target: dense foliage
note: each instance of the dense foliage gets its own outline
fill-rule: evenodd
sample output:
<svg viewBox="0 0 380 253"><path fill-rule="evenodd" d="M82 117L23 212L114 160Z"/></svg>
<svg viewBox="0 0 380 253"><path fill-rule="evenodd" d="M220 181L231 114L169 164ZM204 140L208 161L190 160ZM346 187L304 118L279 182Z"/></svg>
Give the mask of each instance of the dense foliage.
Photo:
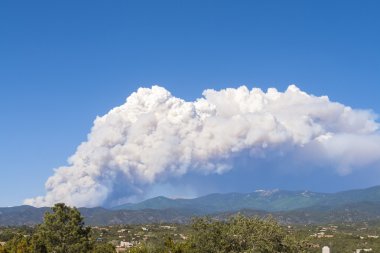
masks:
<svg viewBox="0 0 380 253"><path fill-rule="evenodd" d="M85 226L84 223L83 218L77 209L69 207L61 203L52 207L52 212L47 212L44 217L44 222L38 226L32 236L17 234L7 242L5 246L0 248L0 252L5 253L48 253L52 252L57 253L76 253L101 252L108 253L115 252L114 247L109 245L99 245L90 240L90 228Z"/></svg>
<svg viewBox="0 0 380 253"><path fill-rule="evenodd" d="M236 216L225 222L219 221L215 221L205 218L195 220L193 224L194 233L191 240L192 246L195 249L194 252L227 252L269 252L303 252L305 249L305 245L296 241L294 237L288 234L274 219L270 218L265 220L257 218L249 218L242 216Z"/></svg>
<svg viewBox="0 0 380 253"><path fill-rule="evenodd" d="M150 253L187 253L224 251L241 252L252 252L246 245L253 244L251 238L256 239L256 247L263 245L277 245L276 241L286 242L287 248L281 250L285 252L292 250L291 245L295 246L297 252L303 252L306 247L308 253L320 253L323 246L330 246L333 252L353 252L357 249L365 249L380 252L380 221L356 223L341 223L317 225L298 225L278 226L274 220L269 219L263 220L256 218L246 218L238 216L229 220L224 216L217 219L197 218L190 224L158 223L154 224L99 226L92 227L89 240L91 245L89 253L110 253L115 252L115 246L124 242L133 245L129 252L139 253L143 252ZM19 252L49 252L43 240L38 240L38 227L27 226L0 227L0 242L7 242L7 247L0 247L0 253ZM240 232L231 233L233 227ZM256 228L252 233L249 224ZM258 249L257 252L265 252L265 249ZM303 242L307 238L308 246ZM262 236L266 232L270 235ZM249 231L244 234L240 231ZM267 227L264 231L259 229ZM261 223L267 224L263 227ZM244 219L248 222L243 223Z"/></svg>
<svg viewBox="0 0 380 253"><path fill-rule="evenodd" d="M380 222L330 224L320 225L280 226L273 217L264 219L257 217L237 215L231 218L223 217L215 218L195 218L191 224L161 224L98 226L90 228L85 226L82 217L77 209L68 207L62 204L58 204L53 207L51 212L45 214L44 222L40 226L0 227L0 242L6 242L5 246L0 246L0 253L39 253L62 252L114 253L116 244L126 243L133 248L125 249L129 253L209 253L268 252L274 253L299 252L320 253L323 246L327 245L331 247L334 252L353 252L357 249L365 249L380 253Z"/></svg>
<svg viewBox="0 0 380 253"><path fill-rule="evenodd" d="M45 213L44 221L38 228L34 238L38 243L37 247L42 249L44 245L48 252L65 253L81 253L90 252L91 246L89 238L90 228L84 226L84 223L80 213L76 208L71 208L62 204L56 204L52 209L53 213Z"/></svg>
<svg viewBox="0 0 380 253"><path fill-rule="evenodd" d="M273 253L297 253L306 252L308 246L304 241L299 242L279 225L274 219L270 218L264 220L256 217L250 218L239 215L229 219L228 221L219 221L208 218L198 218L193 220L192 227L192 233L189 239L185 242L176 243L169 237L163 244L152 247L148 245L139 246L130 250L130 253L145 253L152 252L159 253L163 252L180 253L202 253L206 252L211 253L236 253L241 252L248 253L252 252Z"/></svg>

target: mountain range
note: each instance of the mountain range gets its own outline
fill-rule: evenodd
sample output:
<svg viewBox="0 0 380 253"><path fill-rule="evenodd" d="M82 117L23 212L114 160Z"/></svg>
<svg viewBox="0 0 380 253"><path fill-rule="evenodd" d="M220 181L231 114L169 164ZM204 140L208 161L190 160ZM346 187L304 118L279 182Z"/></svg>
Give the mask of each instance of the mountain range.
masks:
<svg viewBox="0 0 380 253"><path fill-rule="evenodd" d="M331 193L321 193L306 191L260 190L250 193L240 193L212 194L192 199L173 199L161 196L153 198L137 203L131 203L118 206L108 209L100 207L92 208L79 208L87 224L96 225L151 223L171 222L182 223L189 222L193 216L209 215L216 218L223 219L238 212L248 215L266 216L270 214L283 223L295 223L299 224L316 223L370 221L380 219L380 185L370 188ZM44 213L50 210L50 208L37 208L29 206L19 206L15 207L0 208L0 226L34 225L42 222Z"/></svg>
<svg viewBox="0 0 380 253"><path fill-rule="evenodd" d="M234 211L244 209L251 209L268 211L272 212L281 211L287 211L316 206L336 206L350 203L363 202L380 202L380 186L377 186L365 189L352 190L335 193L321 193L306 191L262 190L258 190L252 193L240 193L212 194L192 199L172 199L161 196L146 200L139 203L129 204L114 207L113 210L125 210L162 209L174 208L175 209L193 209L203 213L210 213L230 211Z"/></svg>

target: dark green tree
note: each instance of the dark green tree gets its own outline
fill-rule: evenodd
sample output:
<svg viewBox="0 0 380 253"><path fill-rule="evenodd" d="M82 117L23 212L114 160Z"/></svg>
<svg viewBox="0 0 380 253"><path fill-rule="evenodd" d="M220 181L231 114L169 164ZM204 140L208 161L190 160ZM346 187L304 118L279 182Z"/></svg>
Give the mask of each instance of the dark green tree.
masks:
<svg viewBox="0 0 380 253"><path fill-rule="evenodd" d="M7 242L3 250L3 252L12 253L27 253L32 252L30 249L29 245L30 245L30 239L20 234L16 234L11 240Z"/></svg>
<svg viewBox="0 0 380 253"><path fill-rule="evenodd" d="M151 251L150 249L149 251L146 245L138 245L140 246L136 246L128 250L128 253L150 253Z"/></svg>
<svg viewBox="0 0 380 253"><path fill-rule="evenodd" d="M175 242L171 237L167 237L164 242L164 251L162 252L177 253L184 253L189 252L188 244L187 243Z"/></svg>
<svg viewBox="0 0 380 253"><path fill-rule="evenodd" d="M116 252L115 247L111 244L102 243L100 244L95 244L92 253L114 253Z"/></svg>
<svg viewBox="0 0 380 253"><path fill-rule="evenodd" d="M64 253L86 253L91 251L92 247L89 236L90 234L90 227L85 227L83 218L78 210L74 207L69 207L62 203L59 203L52 207L52 212L47 212L44 217L44 222L40 225L38 227L33 239L33 246L35 251L41 253L47 252Z"/></svg>
<svg viewBox="0 0 380 253"><path fill-rule="evenodd" d="M44 241L42 240L44 239L37 235L34 235L31 241L31 245L30 246L31 252L36 253L48 253L47 248Z"/></svg>
<svg viewBox="0 0 380 253"><path fill-rule="evenodd" d="M298 241L286 231L272 218L262 219L256 217L250 218L238 215L226 221L218 221L207 218L199 218L194 220L192 226L194 231L190 241L192 252L201 253L205 252L232 253L242 252L249 253L253 252L268 253L296 253L307 252L308 247L306 243Z"/></svg>

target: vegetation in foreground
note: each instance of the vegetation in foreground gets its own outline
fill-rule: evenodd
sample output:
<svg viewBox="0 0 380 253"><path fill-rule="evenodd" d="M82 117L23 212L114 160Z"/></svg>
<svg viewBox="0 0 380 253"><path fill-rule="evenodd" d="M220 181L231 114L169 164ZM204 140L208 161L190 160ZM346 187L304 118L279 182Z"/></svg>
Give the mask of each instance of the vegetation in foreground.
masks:
<svg viewBox="0 0 380 253"><path fill-rule="evenodd" d="M207 218L198 218L194 220L191 227L193 231L187 241L176 243L170 238L167 238L163 244L151 246L145 244L131 249L130 252L137 253L146 253L150 252L159 253L169 252L176 253L184 253L188 252L195 253L213 252L224 253L232 253L243 252L247 253L254 252L270 253L291 252L298 253L307 252L309 245L303 241L297 241L295 237L283 229L274 219L270 218L264 220L256 217L252 218L248 218L243 216L235 216L226 221L218 221Z"/></svg>
<svg viewBox="0 0 380 253"><path fill-rule="evenodd" d="M293 252L306 252L307 244L296 240L297 239L286 231L273 219L248 218L241 216L237 216L225 221L219 221L208 218L199 218L194 220L191 227L191 231L188 238L179 242L167 237L160 242L153 244L141 243L127 250L132 253L147 252L195 253L208 252ZM83 218L78 210L67 206L63 204L57 204L52 208L52 212L47 212L44 217L44 222L35 228L29 236L19 234L15 234L4 246L0 246L0 253L48 253L52 252L59 253L85 253L89 252L98 253L102 253L115 252L115 248L112 244L96 242L91 235L91 228L85 226Z"/></svg>
<svg viewBox="0 0 380 253"><path fill-rule="evenodd" d="M91 229L84 224L83 218L78 210L67 206L63 204L57 204L52 208L52 212L47 212L44 217L44 222L36 228L34 232L29 237L21 234L15 234L4 246L0 246L0 253L48 253L52 252L59 253L87 253L91 252L96 253L102 253L115 252L113 245L103 244L97 244L91 240L90 235Z"/></svg>
<svg viewBox="0 0 380 253"><path fill-rule="evenodd" d="M138 253L164 253L243 252L302 252L319 253L324 245L330 246L334 252L353 252L359 248L380 252L380 223L353 223L317 225L287 226L281 226L272 218L245 217L240 215L227 219L203 218L195 218L191 224L161 224L98 226L90 228L85 226L83 218L77 209L68 207L63 204L57 204L50 212L46 213L42 224L35 227L6 227L0 228L0 242L6 242L5 246L0 246L0 253L80 252L101 253L115 252Z"/></svg>

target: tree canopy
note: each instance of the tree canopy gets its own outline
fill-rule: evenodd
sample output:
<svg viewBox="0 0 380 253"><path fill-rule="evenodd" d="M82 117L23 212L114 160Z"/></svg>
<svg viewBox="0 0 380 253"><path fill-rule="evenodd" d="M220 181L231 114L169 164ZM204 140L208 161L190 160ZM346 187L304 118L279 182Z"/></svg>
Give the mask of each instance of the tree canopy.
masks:
<svg viewBox="0 0 380 253"><path fill-rule="evenodd" d="M273 253L297 252L298 253L305 252L306 248L306 244L302 242L298 242L293 236L287 233L273 218L261 219L256 217L250 218L239 215L229 219L228 221L218 221L207 218L201 218L195 219L192 225L194 232L190 240L192 251L198 253L205 252L232 253L243 252L248 253L252 252Z"/></svg>
<svg viewBox="0 0 380 253"><path fill-rule="evenodd" d="M167 238L162 245L154 247L149 247L149 245L141 245L129 251L132 253L218 253L298 253L307 252L308 246L307 242L299 241L280 226L273 218L263 219L255 217L246 217L239 215L224 221L214 220L210 218L197 218L192 221L192 234L186 242L174 242L171 238Z"/></svg>
<svg viewBox="0 0 380 253"><path fill-rule="evenodd" d="M38 228L35 237L45 245L48 252L65 253L82 253L89 252L91 248L90 238L89 240L90 229L89 227L85 227L83 218L77 209L69 207L62 203L59 203L54 206L51 213L46 213L44 217L44 221Z"/></svg>
<svg viewBox="0 0 380 253"><path fill-rule="evenodd" d="M85 226L84 220L79 211L74 207L69 207L62 203L60 203L51 208L51 212L45 213L43 223L39 225L34 233L31 237L20 235L14 236L11 240L6 243L5 247L0 248L0 253L72 253L85 253L94 252L111 253L116 251L112 245L95 244L90 237L91 228Z"/></svg>
<svg viewBox="0 0 380 253"><path fill-rule="evenodd" d="M298 253L307 252L308 246L305 242L297 240L294 236L282 227L272 218L263 219L256 217L247 217L239 215L225 220L217 220L209 218L197 218L192 221L191 227L191 231L187 240L183 241L175 241L172 237L168 237L153 245L140 244L130 249L129 253L242 253ZM69 207L61 203L54 206L51 211L45 214L43 223L38 226L33 234L29 236L18 234L6 243L5 247L0 247L0 253L111 253L115 252L115 247L109 244L96 243L92 240L90 235L91 229L85 226L84 220L79 211L75 208Z"/></svg>

